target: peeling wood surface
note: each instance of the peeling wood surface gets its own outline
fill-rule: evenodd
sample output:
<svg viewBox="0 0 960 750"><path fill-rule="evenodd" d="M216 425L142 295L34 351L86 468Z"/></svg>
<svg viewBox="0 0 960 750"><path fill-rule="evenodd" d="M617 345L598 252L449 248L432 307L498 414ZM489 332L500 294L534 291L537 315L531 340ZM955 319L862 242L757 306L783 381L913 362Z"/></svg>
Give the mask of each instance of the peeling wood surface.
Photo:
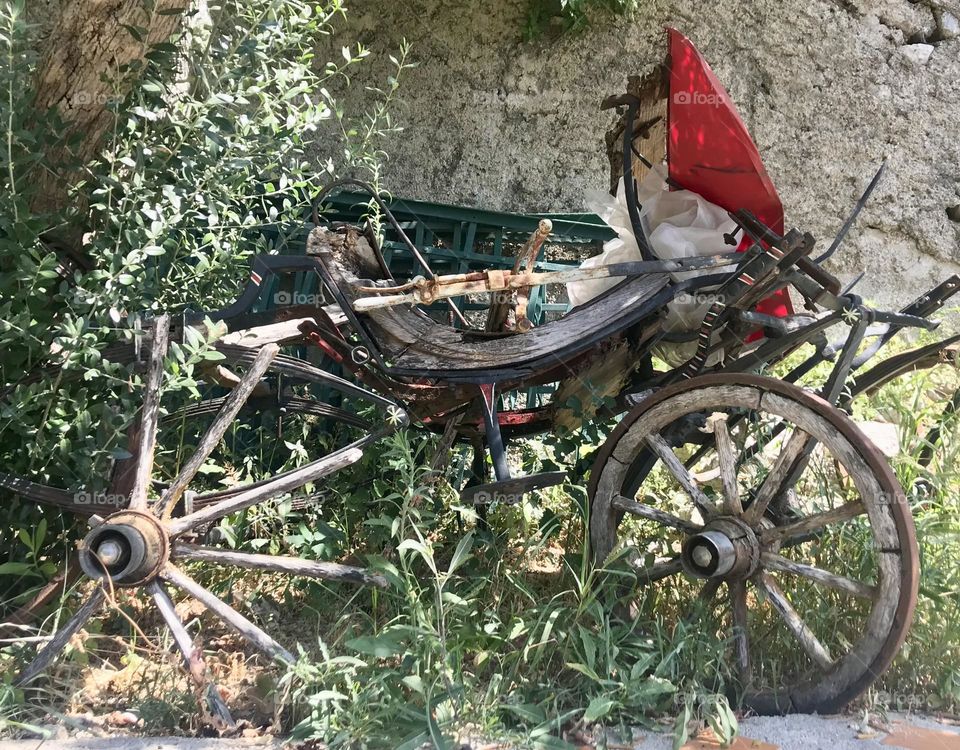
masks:
<svg viewBox="0 0 960 750"><path fill-rule="evenodd" d="M595 341L599 343L603 332L623 330L642 321L653 311L647 303L670 283L668 274L651 274L627 280L588 304L576 308L560 319L534 329L525 334L494 338L475 337L470 333L437 323L410 305L370 311L365 317L373 334L398 370L448 372L515 367L528 363L555 358L557 365ZM364 279L364 286L369 286L368 279L382 279L382 273L373 261L370 248L365 239L355 233L342 236L321 228L312 230L308 243L308 254L320 256L342 291L350 297L350 286Z"/></svg>

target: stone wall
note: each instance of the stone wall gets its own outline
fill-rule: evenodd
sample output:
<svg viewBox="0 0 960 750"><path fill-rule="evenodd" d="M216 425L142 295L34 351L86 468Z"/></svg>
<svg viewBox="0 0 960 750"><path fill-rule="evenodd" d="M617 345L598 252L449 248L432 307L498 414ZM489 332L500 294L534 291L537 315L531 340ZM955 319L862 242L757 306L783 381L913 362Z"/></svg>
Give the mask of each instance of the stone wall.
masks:
<svg viewBox="0 0 960 750"><path fill-rule="evenodd" d="M602 137L615 117L597 106L605 95L623 91L627 75L646 73L663 56L663 25L674 25L695 42L726 86L754 136L786 208L788 224L812 231L825 249L882 159L888 158L887 174L832 267L845 281L867 270L858 292L886 304L901 304L960 267L960 8L895 0L721 0L707 4L693 0L650 0L633 19L601 17L583 34L549 32L532 43L522 41L528 0L481 0L472 3L449 0L351 0L345 33L334 38L337 45L356 37L374 52L344 103L349 110L361 108L362 85L382 83L390 69L389 56L407 39L420 66L406 73L395 118L405 132L390 138L384 183L398 195L499 209L557 211L582 209L585 190L606 188L609 176Z"/></svg>

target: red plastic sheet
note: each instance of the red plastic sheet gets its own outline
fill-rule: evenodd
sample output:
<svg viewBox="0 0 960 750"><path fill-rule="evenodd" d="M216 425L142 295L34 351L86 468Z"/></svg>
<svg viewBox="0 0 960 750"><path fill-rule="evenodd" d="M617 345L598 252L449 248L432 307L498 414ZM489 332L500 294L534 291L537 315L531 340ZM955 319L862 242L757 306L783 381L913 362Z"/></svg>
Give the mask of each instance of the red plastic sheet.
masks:
<svg viewBox="0 0 960 750"><path fill-rule="evenodd" d="M696 192L708 200L730 211L746 208L780 235L784 232L784 220L782 204L766 171L756 147L726 90L691 41L675 29L668 28L670 82L669 86L667 152L670 177L683 188ZM759 304L757 311L782 317L793 311L787 290L781 290ZM746 240L741 249L750 244Z"/></svg>

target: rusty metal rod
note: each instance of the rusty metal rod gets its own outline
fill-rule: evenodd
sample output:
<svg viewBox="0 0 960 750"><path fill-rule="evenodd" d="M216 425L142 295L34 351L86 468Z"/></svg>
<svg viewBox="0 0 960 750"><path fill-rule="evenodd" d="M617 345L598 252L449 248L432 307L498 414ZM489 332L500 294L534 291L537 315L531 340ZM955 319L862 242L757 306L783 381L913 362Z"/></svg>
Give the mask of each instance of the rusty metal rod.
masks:
<svg viewBox="0 0 960 750"><path fill-rule="evenodd" d="M563 271L511 273L500 271L478 272L437 277L432 280L419 280L414 291L402 294L368 297L355 300L353 306L357 312L405 304L429 303L438 299L476 293L494 293L510 289L606 278L625 277L658 273L678 273L736 265L744 258L742 254L730 253L723 255L612 264L593 268L577 268ZM374 287L359 287L354 290L363 293L380 293L381 289Z"/></svg>

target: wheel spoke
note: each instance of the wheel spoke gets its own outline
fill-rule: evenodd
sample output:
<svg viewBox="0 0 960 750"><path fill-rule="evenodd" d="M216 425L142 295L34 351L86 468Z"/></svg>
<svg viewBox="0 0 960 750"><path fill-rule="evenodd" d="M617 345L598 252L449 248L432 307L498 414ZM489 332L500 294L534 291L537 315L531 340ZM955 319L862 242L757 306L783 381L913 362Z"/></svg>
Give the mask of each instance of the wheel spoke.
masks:
<svg viewBox="0 0 960 750"><path fill-rule="evenodd" d="M762 552L761 561L764 567L774 570L795 574L813 581L825 586L866 599L873 599L875 595L875 588L871 585L806 564L799 563L772 552Z"/></svg>
<svg viewBox="0 0 960 750"><path fill-rule="evenodd" d="M148 589L156 606L166 623L176 644L184 658L185 667L198 688L203 694L212 718L219 728L229 728L236 725L217 688L205 663L200 649L196 647L176 613L174 604L160 583L154 581L149 584Z"/></svg>
<svg viewBox="0 0 960 750"><path fill-rule="evenodd" d="M758 523L763 517L771 501L782 493L785 481L799 458L804 453L811 437L797 427L786 441L780 454L771 470L767 475L756 493L750 506L745 512L744 521L752 525Z"/></svg>
<svg viewBox="0 0 960 750"><path fill-rule="evenodd" d="M173 565L168 563L161 574L162 578L199 601L251 643L270 657L291 663L296 661L291 653L256 625Z"/></svg>
<svg viewBox="0 0 960 750"><path fill-rule="evenodd" d="M372 585L382 588L387 587L387 580L383 575L370 572L361 568L329 562L310 561L292 557L245 553L177 542L173 550L173 558L200 561L251 569L285 573L291 575L301 576L360 584Z"/></svg>
<svg viewBox="0 0 960 750"><path fill-rule="evenodd" d="M787 524L767 529L761 532L761 543L766 546L786 542L790 540L822 529L830 525L847 521L865 513L866 507L862 500L854 501L832 509L813 514Z"/></svg>
<svg viewBox="0 0 960 750"><path fill-rule="evenodd" d="M649 566L644 567L640 565L632 565L639 581L645 583L650 583L658 581L681 572L682 566L679 556L670 559L657 561Z"/></svg>
<svg viewBox="0 0 960 750"><path fill-rule="evenodd" d="M663 560L659 560L646 566L639 562L635 561L630 561L630 566L637 575L637 580L643 583L653 583L677 574L683 569L679 556Z"/></svg>
<svg viewBox="0 0 960 750"><path fill-rule="evenodd" d="M258 353L256 358L227 398L217 416L204 435L192 456L188 460L172 483L163 494L155 510L157 517L168 518L174 506L235 419L279 351L277 344L270 344L263 347Z"/></svg>
<svg viewBox="0 0 960 750"><path fill-rule="evenodd" d="M809 657L824 671L830 670L834 663L828 651L792 606L786 596L769 574L761 573L756 578L767 594L769 600Z"/></svg>
<svg viewBox="0 0 960 750"><path fill-rule="evenodd" d="M114 508L101 502L96 495L89 495L70 492L66 490L37 483L21 477L0 473L0 488L7 489L31 501L46 505L52 505L79 514L90 515L105 508Z"/></svg>
<svg viewBox="0 0 960 750"><path fill-rule="evenodd" d="M17 677L14 681L16 685L23 685L34 679L58 658L63 649L74 635L99 609L104 601L105 595L103 588L98 586L81 606L41 650L36 657Z"/></svg>
<svg viewBox="0 0 960 750"><path fill-rule="evenodd" d="M742 686L747 687L752 681L750 658L747 591L746 582L742 580L735 580L728 584L732 615L734 643L738 676Z"/></svg>
<svg viewBox="0 0 960 750"><path fill-rule="evenodd" d="M267 483L253 487L214 504L182 517L168 522L167 527L171 536L176 536L199 526L245 509L274 497L285 494L308 483L353 464L362 458L363 453L360 448L355 446L345 448L295 470L279 475Z"/></svg>
<svg viewBox="0 0 960 750"><path fill-rule="evenodd" d="M737 480L737 469L734 445L730 433L727 421L727 414L718 411L708 421L708 429L712 429L716 443L723 496L723 507L725 513L738 516L744 513L740 497Z"/></svg>
<svg viewBox="0 0 960 750"><path fill-rule="evenodd" d="M611 505L618 509L647 519L655 522L662 526L673 528L685 533L695 533L701 529L701 525L683 519L648 505L631 500L617 494L611 501Z"/></svg>
<svg viewBox="0 0 960 750"><path fill-rule="evenodd" d="M156 445L164 358L168 347L170 316L165 314L156 318L153 328L153 338L147 374L144 385L144 396L136 452L136 463L129 504L129 509L145 508L153 468Z"/></svg>
<svg viewBox="0 0 960 750"><path fill-rule="evenodd" d="M700 511L705 516L717 515L717 509L707 496L701 490L689 472L659 433L646 435L645 439L647 444L689 496Z"/></svg>

